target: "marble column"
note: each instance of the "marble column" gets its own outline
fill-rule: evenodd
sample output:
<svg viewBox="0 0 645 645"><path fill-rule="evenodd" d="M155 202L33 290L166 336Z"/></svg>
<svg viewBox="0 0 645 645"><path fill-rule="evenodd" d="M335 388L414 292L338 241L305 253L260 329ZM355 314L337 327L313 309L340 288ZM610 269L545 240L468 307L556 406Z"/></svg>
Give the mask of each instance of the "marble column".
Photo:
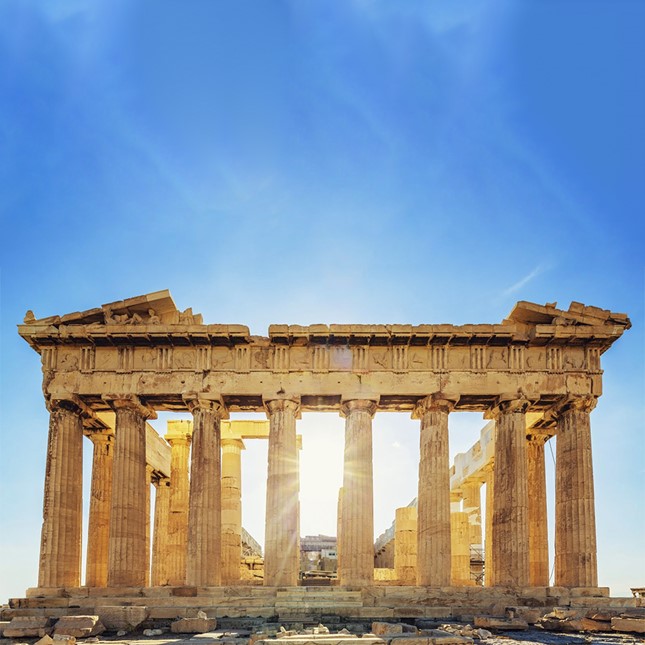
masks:
<svg viewBox="0 0 645 645"><path fill-rule="evenodd" d="M190 487L189 478L189 466L192 425L189 421L168 422L168 429L165 435L165 440L171 445L171 473L170 480L168 530L166 563L168 579L168 584L174 586L183 586L186 582L186 561L188 530L189 496Z"/></svg>
<svg viewBox="0 0 645 645"><path fill-rule="evenodd" d="M451 513L450 519L451 523L451 582L452 586L468 586L473 584L470 574L470 542L469 513L462 511L456 511Z"/></svg>
<svg viewBox="0 0 645 645"><path fill-rule="evenodd" d="M395 514L395 534L394 565L396 580L405 585L416 585L417 537L417 507L404 507L396 509Z"/></svg>
<svg viewBox="0 0 645 645"><path fill-rule="evenodd" d="M590 414L596 403L594 396L572 400L561 413L558 422L556 449L556 482L555 585L566 587L597 587L597 560L592 453L590 423Z"/></svg>
<svg viewBox="0 0 645 645"><path fill-rule="evenodd" d="M429 396L419 401L412 416L420 420L420 451L418 497L418 537L417 560L417 585L422 586L449 586L451 581L451 539L449 449L448 416L454 405L451 401Z"/></svg>
<svg viewBox="0 0 645 645"><path fill-rule="evenodd" d="M341 543L341 561L339 571L340 585L373 585L374 567L373 476L372 447L372 420L377 407L375 401L365 400L350 400L342 404L341 412L346 418L345 435Z"/></svg>
<svg viewBox="0 0 645 645"><path fill-rule="evenodd" d="M136 397L125 397L121 398L110 398L110 404L115 409L116 420L109 536L108 571L108 587L126 586L141 587L146 585L148 578L147 566L149 559L146 553L146 489L149 485L146 474L146 420L154 416L154 412L140 403Z"/></svg>
<svg viewBox="0 0 645 645"><path fill-rule="evenodd" d="M467 513L468 519L469 544L480 548L482 544L481 507L481 482L473 481L461 485L463 501L463 511Z"/></svg>
<svg viewBox="0 0 645 645"><path fill-rule="evenodd" d="M112 476L114 449L114 435L111 431L92 432L89 436L93 444L93 457L90 502L88 528L88 536L86 560L86 587L107 587L108 567L109 537L110 510L112 490Z"/></svg>
<svg viewBox="0 0 645 645"><path fill-rule="evenodd" d="M484 583L486 587L494 586L493 528L494 504L494 468L492 463L487 468L485 475L486 491L485 539L484 566Z"/></svg>
<svg viewBox="0 0 645 645"><path fill-rule="evenodd" d="M336 548L337 560L336 567L337 565L337 573L340 569L341 563L342 522L342 515L343 493L343 489L341 485L338 492L337 513L337 544Z"/></svg>
<svg viewBox="0 0 645 645"><path fill-rule="evenodd" d="M46 467L38 583L38 587L80 587L82 519L82 496L83 424L80 410L72 401L56 400L49 403L50 416Z"/></svg>
<svg viewBox="0 0 645 645"><path fill-rule="evenodd" d="M155 497L155 505L153 537L152 556L151 579L152 586L163 586L169 584L168 575L168 562L167 558L168 550L168 542L170 506L170 480L166 478L157 478L153 481L156 490Z"/></svg>
<svg viewBox="0 0 645 645"><path fill-rule="evenodd" d="M549 585L549 564L547 518L545 459L545 436L533 436L528 439L527 449L528 484L529 496L528 504L529 540L529 585L534 586L541 586L545 587Z"/></svg>
<svg viewBox="0 0 645 645"><path fill-rule="evenodd" d="M146 465L146 525L145 529L146 541L145 551L146 563L146 586L150 586L151 562L151 490L153 470L151 466Z"/></svg>
<svg viewBox="0 0 645 645"><path fill-rule="evenodd" d="M220 423L225 414L225 408L217 401L196 398L189 401L188 406L193 415L193 425L190 488L186 572L186 584L192 586L219 586L221 579L221 466Z"/></svg>
<svg viewBox="0 0 645 645"><path fill-rule="evenodd" d="M525 413L529 402L521 398L500 403L496 410L496 429L494 483L495 498L493 516L493 535L494 580L496 586L526 587L529 583L529 556L528 487L526 427Z"/></svg>
<svg viewBox="0 0 645 645"><path fill-rule="evenodd" d="M241 495L241 452L244 448L244 443L238 439L222 439L222 561L222 584L234 584L240 580L240 571L242 552L241 534L242 530Z"/></svg>
<svg viewBox="0 0 645 645"><path fill-rule="evenodd" d="M299 504L298 495L299 487L298 452L296 434L296 419L299 413L299 402L292 400L273 400L266 403L270 426L269 434L266 514L264 582L265 586L294 586L298 584L299 570L299 538L298 534L299 522L298 514Z"/></svg>

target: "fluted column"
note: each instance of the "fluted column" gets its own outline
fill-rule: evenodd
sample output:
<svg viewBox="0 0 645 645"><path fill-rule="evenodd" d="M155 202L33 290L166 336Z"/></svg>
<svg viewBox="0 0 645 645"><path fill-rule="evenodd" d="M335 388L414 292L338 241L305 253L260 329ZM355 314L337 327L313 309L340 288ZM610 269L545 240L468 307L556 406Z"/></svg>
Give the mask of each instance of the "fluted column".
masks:
<svg viewBox="0 0 645 645"><path fill-rule="evenodd" d="M186 584L193 586L219 586L221 579L221 465L220 422L225 415L225 409L218 401L195 398L187 403L193 415L193 425L190 488L186 572Z"/></svg>
<svg viewBox="0 0 645 645"><path fill-rule="evenodd" d="M597 559L592 455L590 423L590 414L596 403L594 396L573 400L559 416L556 446L556 521L555 548L555 586L574 587L597 587Z"/></svg>
<svg viewBox="0 0 645 645"><path fill-rule="evenodd" d="M152 586L159 586L168 585L168 562L167 558L168 550L168 536L170 508L170 480L166 478L157 478L153 481L156 490L155 497L155 505L152 554L151 581Z"/></svg>
<svg viewBox="0 0 645 645"><path fill-rule="evenodd" d="M109 536L108 571L108 587L127 586L145 586L148 580L147 567L149 560L146 554L146 487L149 486L146 474L146 420L154 416L154 412L140 403L136 397L108 398L116 414L116 420Z"/></svg>
<svg viewBox="0 0 645 645"><path fill-rule="evenodd" d="M339 575L341 585L373 585L374 565L373 478L372 445L372 419L376 409L376 403L369 400L349 400L342 405L341 412L346 418L345 437L341 542L341 559Z"/></svg>
<svg viewBox="0 0 645 645"><path fill-rule="evenodd" d="M299 522L298 514L299 506L298 495L299 487L298 454L296 434L296 419L299 412L299 402L292 400L273 400L266 403L270 424L269 436L265 544L264 585L269 586L294 586L298 584L299 564L299 538L298 534Z"/></svg>
<svg viewBox="0 0 645 645"><path fill-rule="evenodd" d="M469 544L481 547L482 543L481 504L481 486L480 482L472 481L461 485L463 501L463 511L467 513L468 519Z"/></svg>
<svg viewBox="0 0 645 645"><path fill-rule="evenodd" d="M72 401L58 400L49 403L50 417L46 466L38 586L43 587L80 587L82 525L82 498L83 424L80 410Z"/></svg>
<svg viewBox="0 0 645 645"><path fill-rule="evenodd" d="M468 513L463 511L456 511L451 513L451 584L454 586L465 586L472 585L470 574L470 540L469 517Z"/></svg>
<svg viewBox="0 0 645 645"><path fill-rule="evenodd" d="M417 537L417 507L404 507L396 509L395 514L395 533L394 566L396 579L401 583L405 585L416 585Z"/></svg>
<svg viewBox="0 0 645 645"><path fill-rule="evenodd" d="M545 436L533 436L528 439L527 446L528 485L529 494L528 505L529 529L529 585L534 586L549 586L549 566L548 543L546 490L545 457Z"/></svg>
<svg viewBox="0 0 645 645"><path fill-rule="evenodd" d="M146 541L145 551L146 565L146 586L150 586L151 560L151 489L153 470L150 465L146 465L146 516L146 525L145 529Z"/></svg>
<svg viewBox="0 0 645 645"><path fill-rule="evenodd" d="M412 417L420 419L420 451L418 497L418 537L417 560L417 584L421 586L449 586L451 581L451 538L448 416L453 407L453 402L430 396L420 400Z"/></svg>
<svg viewBox="0 0 645 645"><path fill-rule="evenodd" d="M494 496L494 467L492 463L487 468L485 475L486 479L486 504L485 527L484 578L484 583L486 587L494 586L494 560L493 539Z"/></svg>
<svg viewBox="0 0 645 645"><path fill-rule="evenodd" d="M495 498L493 516L493 535L494 583L498 586L524 587L529 585L528 476L527 465L525 412L529 403L524 399L514 399L501 402L494 412L496 416L496 429L494 482Z"/></svg>
<svg viewBox="0 0 645 645"><path fill-rule="evenodd" d="M341 486L338 493L337 512L337 543L336 548L337 560L336 564L337 572L340 570L341 560L342 524L343 493L343 487Z"/></svg>
<svg viewBox="0 0 645 645"><path fill-rule="evenodd" d="M88 527L88 536L86 560L86 587L103 587L107 585L109 541L109 529L112 486L112 478L114 447L114 435L112 431L94 432L89 435L93 445L93 454L91 488Z"/></svg>
<svg viewBox="0 0 645 645"><path fill-rule="evenodd" d="M171 447L171 475L170 480L168 529L166 564L169 585L180 586L186 584L186 560L188 533L189 494L190 489L189 471L190 448L192 433L192 421L181 420L168 422L165 438Z"/></svg>
<svg viewBox="0 0 645 645"><path fill-rule="evenodd" d="M222 439L222 584L231 584L240 580L240 571L242 551L241 537L242 527L241 496L241 452L244 448L244 443L238 439Z"/></svg>

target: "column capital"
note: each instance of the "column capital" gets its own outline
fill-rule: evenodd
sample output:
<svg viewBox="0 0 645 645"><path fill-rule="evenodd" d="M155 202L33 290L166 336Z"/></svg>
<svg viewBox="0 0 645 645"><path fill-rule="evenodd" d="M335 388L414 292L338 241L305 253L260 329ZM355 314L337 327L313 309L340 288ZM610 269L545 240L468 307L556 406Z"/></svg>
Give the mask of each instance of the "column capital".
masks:
<svg viewBox="0 0 645 645"><path fill-rule="evenodd" d="M340 408L340 413L342 417L347 417L352 411L358 411L367 412L372 417L375 415L378 405L376 401L368 399L354 399L343 401Z"/></svg>
<svg viewBox="0 0 645 645"><path fill-rule="evenodd" d="M221 446L223 451L238 452L245 449L245 444L241 439L225 438L221 438Z"/></svg>
<svg viewBox="0 0 645 645"><path fill-rule="evenodd" d="M200 410L213 412L218 415L220 419L224 419L228 418L228 412L223 403L221 396L204 393L189 393L182 396L189 411L194 414L195 412Z"/></svg>
<svg viewBox="0 0 645 645"><path fill-rule="evenodd" d="M108 394L102 396L103 401L107 403L115 412L119 410L130 410L138 413L146 419L156 419L157 417L156 412L150 407L143 403L138 396L131 394Z"/></svg>
<svg viewBox="0 0 645 645"><path fill-rule="evenodd" d="M111 427L99 430L94 430L85 434L91 440L93 444L102 444L107 443L114 440L114 431Z"/></svg>
<svg viewBox="0 0 645 645"><path fill-rule="evenodd" d="M511 394L503 394L498 396L496 402L484 413L484 418L489 419L497 419L501 413L525 413L532 402L521 393L513 393Z"/></svg>
<svg viewBox="0 0 645 645"><path fill-rule="evenodd" d="M589 413L596 407L598 399L595 396L589 395L583 396L571 396L567 398L559 409L555 412L556 418L559 417L564 413L571 410L579 411Z"/></svg>
<svg viewBox="0 0 645 645"><path fill-rule="evenodd" d="M453 410L456 404L456 401L446 397L440 393L435 393L422 398L418 400L411 415L413 419L420 419L424 413L438 411L449 413Z"/></svg>
<svg viewBox="0 0 645 645"><path fill-rule="evenodd" d="M63 410L77 413L85 418L96 417L95 413L75 394L64 392L59 392L48 396L45 401L47 409L50 413L59 410Z"/></svg>
<svg viewBox="0 0 645 645"><path fill-rule="evenodd" d="M276 412L287 411L292 411L295 415L300 416L300 397L290 397L288 398L282 398L270 399L263 398L263 402L266 409L269 414Z"/></svg>

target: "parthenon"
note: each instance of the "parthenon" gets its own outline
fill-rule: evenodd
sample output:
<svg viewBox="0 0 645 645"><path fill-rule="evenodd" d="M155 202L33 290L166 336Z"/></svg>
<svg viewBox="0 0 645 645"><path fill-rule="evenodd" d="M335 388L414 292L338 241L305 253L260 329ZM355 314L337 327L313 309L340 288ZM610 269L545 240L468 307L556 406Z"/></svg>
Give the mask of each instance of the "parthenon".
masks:
<svg viewBox="0 0 645 645"><path fill-rule="evenodd" d="M403 576L409 586L449 590L456 586L450 568L456 520L451 519L451 473L448 450L450 413L477 410L494 423L481 441L487 456L478 467L476 484L486 483L486 587L515 590L550 587L544 560L546 517L544 443L556 435L555 495L556 499L555 588L598 589L590 415L602 393L601 355L631 326L628 316L574 302L566 309L521 301L500 324L270 325L267 336L255 336L243 325L207 324L190 309L178 311L168 291L160 291L80 312L40 319L28 312L18 332L42 358L44 397L50 416L38 585L27 593L29 597L59 597L62 589L111 589L117 597L134 588L215 588L246 583L240 579L241 535L240 454L245 438L267 437L268 447L264 588L299 586L299 460L298 419L311 410L340 414L345 420L344 476L338 516L338 586L351 592L378 584L374 577L372 422L378 412L408 412L418 423L420 447L418 499L414 534L416 557ZM94 444L85 581L81 581L82 509L82 452L84 435ZM164 439L147 424L159 412L190 412L193 421L171 420ZM228 421L230 412L262 412L269 421L251 422ZM464 500L480 492L462 472L459 493ZM155 515L151 521L150 482L156 489Z"/></svg>

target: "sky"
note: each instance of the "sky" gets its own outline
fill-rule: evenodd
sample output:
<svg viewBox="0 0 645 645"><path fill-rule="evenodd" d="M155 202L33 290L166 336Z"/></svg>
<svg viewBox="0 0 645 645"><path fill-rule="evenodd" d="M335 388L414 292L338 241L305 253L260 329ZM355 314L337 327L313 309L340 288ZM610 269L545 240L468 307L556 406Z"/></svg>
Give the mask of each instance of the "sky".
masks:
<svg viewBox="0 0 645 645"><path fill-rule="evenodd" d="M496 323L504 319L518 300L567 305L573 300L629 314L634 326L603 356L604 392L592 417L600 584L620 596L645 583L645 432L645 273L643 255L645 204L645 2L625 0L353 1L58 0L0 0L0 515L0 603L36 585L48 419L42 396L40 359L15 332L29 308L39 317L82 310L168 287L180 309L191 307L209 323L246 324L254 334L266 334L270 323ZM300 422L302 534L335 533L336 498L342 475L343 420L335 414L305 414ZM379 534L417 493L418 424L407 415L382 413L374 419L375 533ZM263 541L267 443L249 441L243 457L243 524L259 541ZM450 416L450 453L467 450L484 424L481 414L461 413ZM550 528L553 534L553 463L547 449ZM84 465L87 495L91 458L87 444ZM155 426L163 433L166 415Z"/></svg>

